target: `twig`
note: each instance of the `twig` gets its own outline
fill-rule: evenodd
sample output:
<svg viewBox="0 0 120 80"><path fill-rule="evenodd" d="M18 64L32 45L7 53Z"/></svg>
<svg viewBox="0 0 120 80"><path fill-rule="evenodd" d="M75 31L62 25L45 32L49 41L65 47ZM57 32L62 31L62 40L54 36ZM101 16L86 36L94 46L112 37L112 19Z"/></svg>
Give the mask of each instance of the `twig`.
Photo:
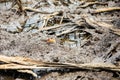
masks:
<svg viewBox="0 0 120 80"><path fill-rule="evenodd" d="M23 9L22 2L21 0L16 0L16 3L19 7L19 9L22 13Z"/></svg>
<svg viewBox="0 0 120 80"><path fill-rule="evenodd" d="M61 35L70 33L76 26L73 27L68 29L59 34L55 35L57 36L61 36Z"/></svg>
<svg viewBox="0 0 120 80"><path fill-rule="evenodd" d="M23 73L32 74L32 76L37 77L37 74L31 70L16 70L19 72Z"/></svg>
<svg viewBox="0 0 120 80"><path fill-rule="evenodd" d="M9 2L13 0L0 0L0 3L5 2Z"/></svg>
<svg viewBox="0 0 120 80"><path fill-rule="evenodd" d="M104 28L108 29L107 28L113 31L113 33L116 33L114 34L120 35L120 29L116 29L114 26L107 23L94 20L92 17L87 17L85 16L84 18L88 24L96 28L96 27L100 27Z"/></svg>
<svg viewBox="0 0 120 80"><path fill-rule="evenodd" d="M95 10L92 12L90 13L100 13L105 12L116 11L120 11L120 7L110 7L106 8L103 8Z"/></svg>
<svg viewBox="0 0 120 80"><path fill-rule="evenodd" d="M37 9L35 9L28 7L23 7L23 10L26 11L34 12L44 14L53 14L54 12L41 11Z"/></svg>
<svg viewBox="0 0 120 80"><path fill-rule="evenodd" d="M42 28L39 29L40 31L53 29L61 27L68 25L71 25L75 23L64 23L66 24L62 24L53 26Z"/></svg>
<svg viewBox="0 0 120 80"><path fill-rule="evenodd" d="M85 8L92 5L97 4L106 5L108 3L98 2L89 2L81 6L80 7L80 8ZM79 8L79 7L78 7L78 8Z"/></svg>

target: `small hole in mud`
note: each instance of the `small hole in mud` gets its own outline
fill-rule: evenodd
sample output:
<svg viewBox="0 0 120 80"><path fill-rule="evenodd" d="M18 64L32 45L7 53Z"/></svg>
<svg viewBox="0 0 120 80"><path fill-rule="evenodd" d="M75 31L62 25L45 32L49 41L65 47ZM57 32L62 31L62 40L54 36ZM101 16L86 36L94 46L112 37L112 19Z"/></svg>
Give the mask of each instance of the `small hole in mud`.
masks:
<svg viewBox="0 0 120 80"><path fill-rule="evenodd" d="M59 14L56 15L61 16L63 15L63 11L60 11Z"/></svg>
<svg viewBox="0 0 120 80"><path fill-rule="evenodd" d="M81 78L81 76L77 76L75 80L79 80L77 79Z"/></svg>
<svg viewBox="0 0 120 80"><path fill-rule="evenodd" d="M110 43L106 45L106 47L110 47L112 45Z"/></svg>
<svg viewBox="0 0 120 80"><path fill-rule="evenodd" d="M111 14L112 17L115 15Z"/></svg>
<svg viewBox="0 0 120 80"><path fill-rule="evenodd" d="M97 30L95 32L99 34L102 34L102 32Z"/></svg>
<svg viewBox="0 0 120 80"><path fill-rule="evenodd" d="M84 25L86 26L90 29L96 29L94 27L89 25Z"/></svg>
<svg viewBox="0 0 120 80"><path fill-rule="evenodd" d="M94 16L94 13L91 13L92 16Z"/></svg>
<svg viewBox="0 0 120 80"><path fill-rule="evenodd" d="M49 54L49 52L45 52L48 54Z"/></svg>
<svg viewBox="0 0 120 80"><path fill-rule="evenodd" d="M53 59L53 62L59 62L59 61L58 57L57 57Z"/></svg>
<svg viewBox="0 0 120 80"><path fill-rule="evenodd" d="M41 54L42 57L45 55Z"/></svg>
<svg viewBox="0 0 120 80"><path fill-rule="evenodd" d="M114 49L113 48L112 53L117 53L116 49Z"/></svg>
<svg viewBox="0 0 120 80"><path fill-rule="evenodd" d="M29 55L32 56L32 54Z"/></svg>
<svg viewBox="0 0 120 80"><path fill-rule="evenodd" d="M116 16L119 17L119 15Z"/></svg>
<svg viewBox="0 0 120 80"><path fill-rule="evenodd" d="M116 61L120 61L120 54L116 59Z"/></svg>
<svg viewBox="0 0 120 80"><path fill-rule="evenodd" d="M100 40L97 36L96 38L95 36L94 41L96 41Z"/></svg>
<svg viewBox="0 0 120 80"><path fill-rule="evenodd" d="M56 33L54 32L52 32L47 34L51 35L54 35Z"/></svg>
<svg viewBox="0 0 120 80"><path fill-rule="evenodd" d="M27 52L28 53L30 53L29 49Z"/></svg>
<svg viewBox="0 0 120 80"><path fill-rule="evenodd" d="M118 3L116 0L115 3Z"/></svg>
<svg viewBox="0 0 120 80"><path fill-rule="evenodd" d="M68 19L70 18L64 18L63 21L65 23L72 21Z"/></svg>

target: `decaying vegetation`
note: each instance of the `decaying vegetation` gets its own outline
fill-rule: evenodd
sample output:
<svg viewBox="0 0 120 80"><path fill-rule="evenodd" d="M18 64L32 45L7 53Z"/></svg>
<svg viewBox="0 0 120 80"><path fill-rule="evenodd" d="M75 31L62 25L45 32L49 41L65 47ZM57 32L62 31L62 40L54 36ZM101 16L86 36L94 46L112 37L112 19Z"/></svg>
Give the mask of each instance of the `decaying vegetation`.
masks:
<svg viewBox="0 0 120 80"><path fill-rule="evenodd" d="M110 1L102 0L0 0L0 6L4 6L0 8L0 70L2 70L0 76L5 76L1 74L6 72L3 70L19 72L18 76L14 76L16 80L18 77L20 75L25 73L26 75L30 74L28 79L32 76L37 80L48 80L46 79L55 80L85 80L83 79L92 80L120 80L120 13L120 0L108 0ZM55 41L47 41L51 39ZM18 73L13 73L16 74Z"/></svg>

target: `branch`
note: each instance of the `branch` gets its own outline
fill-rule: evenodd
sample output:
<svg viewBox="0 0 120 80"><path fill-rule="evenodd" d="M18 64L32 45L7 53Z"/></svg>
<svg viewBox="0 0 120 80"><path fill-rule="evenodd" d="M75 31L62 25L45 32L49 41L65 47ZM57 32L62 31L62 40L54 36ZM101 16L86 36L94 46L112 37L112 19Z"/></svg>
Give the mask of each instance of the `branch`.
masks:
<svg viewBox="0 0 120 80"><path fill-rule="evenodd" d="M107 5L107 3L99 2L88 2L83 5L77 8L85 8L92 5L96 4Z"/></svg>
<svg viewBox="0 0 120 80"><path fill-rule="evenodd" d="M16 57L9 57L1 55L0 56L0 60L1 64L0 65L0 69L6 69L4 70L8 69L8 70L12 69L16 70L31 69L37 69L52 68L64 68L77 69L75 68L84 69L92 70L97 69L101 69L105 70L118 71L120 72L120 66L116 66L112 64L108 63L89 63L81 64L67 63L52 63L42 62L34 60L28 58Z"/></svg>
<svg viewBox="0 0 120 80"><path fill-rule="evenodd" d="M98 13L107 12L116 11L120 11L120 7L110 7L106 8L103 8L95 10L92 12L90 13Z"/></svg>

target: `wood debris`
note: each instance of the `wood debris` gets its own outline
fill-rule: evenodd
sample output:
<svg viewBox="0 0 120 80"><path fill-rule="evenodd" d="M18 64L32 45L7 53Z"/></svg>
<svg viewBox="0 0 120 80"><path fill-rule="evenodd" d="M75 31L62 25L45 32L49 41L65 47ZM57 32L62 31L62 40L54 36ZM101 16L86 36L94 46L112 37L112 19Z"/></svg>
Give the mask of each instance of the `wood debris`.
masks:
<svg viewBox="0 0 120 80"><path fill-rule="evenodd" d="M120 11L120 7L107 7L109 8L104 8L95 10L92 12L90 13L98 13L107 12L116 11Z"/></svg>
<svg viewBox="0 0 120 80"><path fill-rule="evenodd" d="M38 75L30 70L37 69L44 69L53 68L58 69L56 68L60 69L61 67L61 69L65 68L72 69L80 69L93 70L97 70L95 69L102 70L100 69L105 70L107 70L120 72L120 66L116 66L112 64L108 63L86 63L82 64L68 63L50 63L42 62L34 60L28 58L18 57L9 57L1 55L0 56L0 60L1 64L0 65L0 69L5 70L17 70L19 72L31 74L35 77Z"/></svg>

